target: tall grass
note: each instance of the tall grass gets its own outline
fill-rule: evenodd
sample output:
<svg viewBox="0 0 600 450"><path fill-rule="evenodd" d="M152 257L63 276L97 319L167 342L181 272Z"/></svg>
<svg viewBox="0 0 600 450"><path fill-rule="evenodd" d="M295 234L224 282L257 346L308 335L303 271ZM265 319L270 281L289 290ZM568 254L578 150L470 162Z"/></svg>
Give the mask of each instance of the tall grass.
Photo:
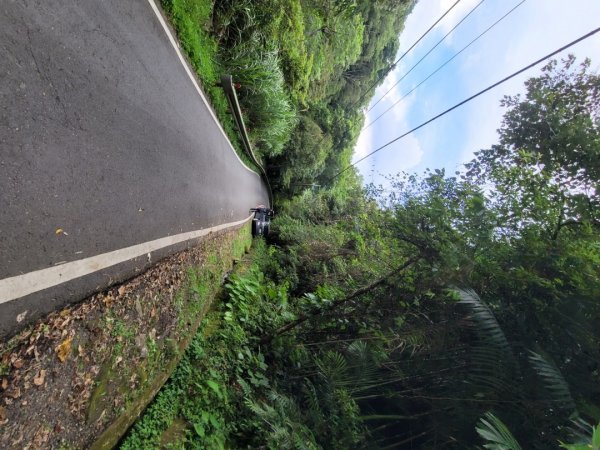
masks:
<svg viewBox="0 0 600 450"><path fill-rule="evenodd" d="M256 31L246 43L235 46L226 53L223 64L227 71L232 74L235 82L240 84L239 95L244 114L247 119L251 139L263 155L275 156L281 153L296 124L296 111L290 100L286 89L285 82L276 48L269 44L261 45L262 36Z"/></svg>
<svg viewBox="0 0 600 450"><path fill-rule="evenodd" d="M280 59L278 46L263 26L268 17L269 5L259 8L248 0L214 2L213 0L162 0L162 5L170 17L182 46L198 76L230 138L237 143L237 137L231 118L228 114L228 105L221 88L217 87L221 74L231 74L235 83L241 84L238 94L245 122L252 142L260 156L274 156L282 153L284 146L289 139L296 123L296 109L288 93Z"/></svg>

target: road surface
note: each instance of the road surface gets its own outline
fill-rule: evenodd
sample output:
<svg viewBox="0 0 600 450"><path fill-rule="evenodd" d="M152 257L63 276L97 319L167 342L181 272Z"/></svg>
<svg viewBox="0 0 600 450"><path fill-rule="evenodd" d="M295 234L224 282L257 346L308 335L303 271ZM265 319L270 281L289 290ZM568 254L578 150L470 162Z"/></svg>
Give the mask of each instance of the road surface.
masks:
<svg viewBox="0 0 600 450"><path fill-rule="evenodd" d="M249 207L268 202L267 191L259 176L241 163L191 78L151 0L88 0L7 0L0 3L0 336L4 336L41 315L134 274L157 259L182 248L208 228L245 220Z"/></svg>

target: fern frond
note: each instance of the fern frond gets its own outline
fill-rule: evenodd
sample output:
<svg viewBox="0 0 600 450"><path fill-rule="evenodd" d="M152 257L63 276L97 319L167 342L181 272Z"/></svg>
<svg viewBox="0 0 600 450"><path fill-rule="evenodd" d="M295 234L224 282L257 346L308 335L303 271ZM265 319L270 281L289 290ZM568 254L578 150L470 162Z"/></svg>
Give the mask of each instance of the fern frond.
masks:
<svg viewBox="0 0 600 450"><path fill-rule="evenodd" d="M323 416L318 394L314 385L310 380L306 379L303 387L303 391L307 402L308 408L312 415L316 416L320 418Z"/></svg>

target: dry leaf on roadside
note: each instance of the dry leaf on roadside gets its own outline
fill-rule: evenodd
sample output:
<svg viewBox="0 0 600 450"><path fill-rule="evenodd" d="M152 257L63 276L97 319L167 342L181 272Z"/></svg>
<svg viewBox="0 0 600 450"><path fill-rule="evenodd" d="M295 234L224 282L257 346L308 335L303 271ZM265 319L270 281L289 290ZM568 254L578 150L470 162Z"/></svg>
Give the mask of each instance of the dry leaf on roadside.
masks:
<svg viewBox="0 0 600 450"><path fill-rule="evenodd" d="M110 306L113 300L113 299L112 295L108 294L102 300L105 306L108 307Z"/></svg>
<svg viewBox="0 0 600 450"><path fill-rule="evenodd" d="M0 422L4 422L2 421L6 420L6 411L4 407L2 406L0 406Z"/></svg>
<svg viewBox="0 0 600 450"><path fill-rule="evenodd" d="M118 288L118 294L122 296L123 295L124 295L126 291L125 286L122 286Z"/></svg>
<svg viewBox="0 0 600 450"><path fill-rule="evenodd" d="M16 369L21 369L23 367L24 363L22 359L18 359L13 362L13 367Z"/></svg>
<svg viewBox="0 0 600 450"><path fill-rule="evenodd" d="M61 228L57 228L55 232L56 235L62 234L65 231Z"/></svg>
<svg viewBox="0 0 600 450"><path fill-rule="evenodd" d="M13 399L16 399L20 397L21 396L21 392L19 387L17 387L7 392L7 396Z"/></svg>
<svg viewBox="0 0 600 450"><path fill-rule="evenodd" d="M61 362L65 362L71 350L72 337L69 337L63 341L56 349L56 353L58 357Z"/></svg>
<svg viewBox="0 0 600 450"><path fill-rule="evenodd" d="M40 386L44 384L46 372L47 371L43 369L39 372L38 376L34 377L33 382L36 386Z"/></svg>
<svg viewBox="0 0 600 450"><path fill-rule="evenodd" d="M8 380L7 378L3 378L2 381L1 386L3 390L6 390L8 387Z"/></svg>

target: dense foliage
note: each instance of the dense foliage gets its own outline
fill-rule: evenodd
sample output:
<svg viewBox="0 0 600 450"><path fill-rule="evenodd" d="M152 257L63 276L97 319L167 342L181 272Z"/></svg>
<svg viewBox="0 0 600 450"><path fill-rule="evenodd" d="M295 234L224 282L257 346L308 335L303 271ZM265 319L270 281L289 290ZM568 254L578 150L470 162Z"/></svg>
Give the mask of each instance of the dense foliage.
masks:
<svg viewBox="0 0 600 450"><path fill-rule="evenodd" d="M251 140L259 154L268 162L270 176L279 193L288 195L301 191L306 184L322 184L351 160L352 151L363 121L363 116L359 109L369 101L366 91L389 70L399 46L398 35L406 16L414 4L413 0L344 1L328 0L280 0L265 2L246 0L227 0L216 2L209 0L161 0L174 25L186 52L210 96L217 112L235 141L235 136L223 94L216 86L222 73L231 73L238 89L238 95Z"/></svg>
<svg viewBox="0 0 600 450"><path fill-rule="evenodd" d="M390 180L392 190L371 186L365 189L352 171L332 186L324 182L349 160L362 118L357 109L369 100L361 95L385 71L397 52L396 36L412 3L391 0L374 2L283 0L273 2L223 1L212 9L210 32L223 49L218 57L243 79L240 96L258 111L279 110L280 132L265 132L264 115L248 117L277 185L277 213L268 247L258 242L253 267L229 279L227 295L188 351L181 367L125 443L130 448L172 445L202 448L450 448L549 449L566 442L597 446L600 432L591 427L600 421L600 198L600 78L589 70L589 60L579 64L572 57L546 65L539 76L527 80L525 96L506 97L501 103L506 109L497 144L478 152L464 172L449 176L439 169L420 175L402 173ZM265 99L259 79L274 86ZM323 185L319 190L305 188L315 183Z"/></svg>

